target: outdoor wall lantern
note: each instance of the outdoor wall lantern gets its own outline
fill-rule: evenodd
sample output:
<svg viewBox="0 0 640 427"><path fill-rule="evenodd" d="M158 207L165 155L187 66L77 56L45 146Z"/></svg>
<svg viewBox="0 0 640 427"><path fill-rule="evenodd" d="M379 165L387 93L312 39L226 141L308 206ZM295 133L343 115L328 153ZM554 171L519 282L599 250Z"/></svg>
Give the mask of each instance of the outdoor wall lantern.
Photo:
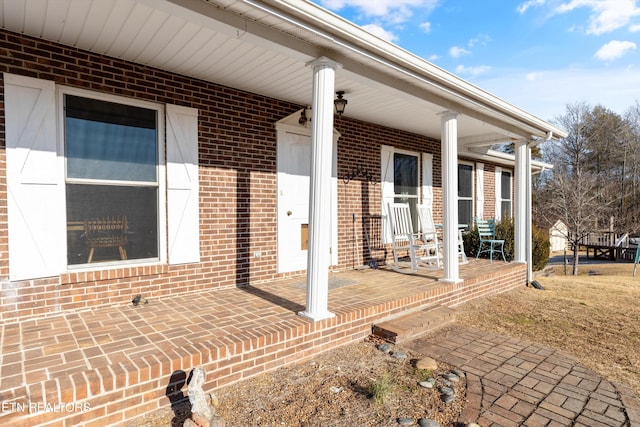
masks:
<svg viewBox="0 0 640 427"><path fill-rule="evenodd" d="M345 109L346 106L348 102L347 100L343 98L343 96L345 92L343 91L337 91L336 93L337 97L334 101L335 111L338 116L340 116L344 113Z"/></svg>

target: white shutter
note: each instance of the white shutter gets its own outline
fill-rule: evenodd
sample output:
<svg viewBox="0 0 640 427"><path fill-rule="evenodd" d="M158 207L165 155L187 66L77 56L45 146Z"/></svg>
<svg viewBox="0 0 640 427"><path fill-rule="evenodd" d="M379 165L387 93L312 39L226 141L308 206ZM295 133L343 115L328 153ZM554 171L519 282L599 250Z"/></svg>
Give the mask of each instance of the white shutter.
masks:
<svg viewBox="0 0 640 427"><path fill-rule="evenodd" d="M431 211L433 208L433 154L427 153L422 153L422 198L423 196L422 204L429 208Z"/></svg>
<svg viewBox="0 0 640 427"><path fill-rule="evenodd" d="M4 73L6 136L8 232L9 246L9 277L12 281L55 276L66 269L66 249L65 210L62 159L57 156L55 87L54 82Z"/></svg>
<svg viewBox="0 0 640 427"><path fill-rule="evenodd" d="M476 218L480 219L484 219L484 200L485 196L484 191L484 163L476 163Z"/></svg>
<svg viewBox="0 0 640 427"><path fill-rule="evenodd" d="M501 183L502 167L496 167L495 170L495 217L496 221L501 221Z"/></svg>
<svg viewBox="0 0 640 427"><path fill-rule="evenodd" d="M200 261L199 228L199 208L198 113L197 109L171 105L166 105L167 137L167 198L168 256L170 264L194 263Z"/></svg>
<svg viewBox="0 0 640 427"><path fill-rule="evenodd" d="M381 145L381 184L382 202L381 213L383 217L382 225L383 243L391 243L391 235L390 228L387 217L388 213L388 203L393 203L394 199L394 150L393 146Z"/></svg>

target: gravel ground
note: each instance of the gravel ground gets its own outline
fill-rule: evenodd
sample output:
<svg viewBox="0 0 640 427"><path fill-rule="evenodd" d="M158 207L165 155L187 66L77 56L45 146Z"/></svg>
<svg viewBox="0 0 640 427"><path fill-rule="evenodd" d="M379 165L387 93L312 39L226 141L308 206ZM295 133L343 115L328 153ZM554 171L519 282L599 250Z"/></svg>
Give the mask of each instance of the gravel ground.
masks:
<svg viewBox="0 0 640 427"><path fill-rule="evenodd" d="M453 425L464 406L466 389L464 379L452 385L456 397L452 403L444 403L438 390L423 388L418 383L432 376L440 383L442 375L450 372L452 367L440 363L434 372L415 368L415 362L425 356L406 351L408 358L401 360L375 348L379 341L370 338L363 342L359 342L326 352L308 361L279 369L223 388L214 393L219 403L215 410L225 421L227 427L242 426L315 426L398 426L399 418L412 418L415 426L419 418L427 418L437 421L442 427ZM130 424L129 427L154 426L181 426L188 415L188 403L179 410L162 410ZM393 351L405 351L400 347L394 347ZM374 395L374 389L378 389L377 400Z"/></svg>

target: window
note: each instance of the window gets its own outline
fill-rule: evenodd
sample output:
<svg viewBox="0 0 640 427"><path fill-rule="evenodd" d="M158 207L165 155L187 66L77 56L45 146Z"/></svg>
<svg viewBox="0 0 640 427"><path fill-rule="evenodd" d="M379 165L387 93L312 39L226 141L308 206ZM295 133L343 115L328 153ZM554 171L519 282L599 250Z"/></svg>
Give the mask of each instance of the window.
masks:
<svg viewBox="0 0 640 427"><path fill-rule="evenodd" d="M158 258L158 192L158 110L153 109L67 94L64 98L64 150L66 162L65 175L67 234L67 264L72 265L127 260ZM96 224L95 230L86 229L88 222Z"/></svg>
<svg viewBox="0 0 640 427"><path fill-rule="evenodd" d="M501 183L500 184L500 206L501 218L511 217L511 195L512 191L511 184L511 172L507 171L502 171L500 178Z"/></svg>
<svg viewBox="0 0 640 427"><path fill-rule="evenodd" d="M418 194L418 159L417 155L394 152L394 202L399 203L408 203L410 206L412 221L414 230L418 230L417 214Z"/></svg>
<svg viewBox="0 0 640 427"><path fill-rule="evenodd" d="M4 91L7 187L12 191L7 200L9 275L11 281L55 277L70 268L140 263L166 262L171 265L200 262L198 109L170 104L159 104L101 94L81 89L58 86L51 81L4 73ZM84 219L106 217L127 217L128 226L122 248L114 246L113 240L94 248L93 258L89 264L90 248L84 235Z"/></svg>
<svg viewBox="0 0 640 427"><path fill-rule="evenodd" d="M458 224L467 224L471 225L473 222L473 166L469 164L458 164Z"/></svg>

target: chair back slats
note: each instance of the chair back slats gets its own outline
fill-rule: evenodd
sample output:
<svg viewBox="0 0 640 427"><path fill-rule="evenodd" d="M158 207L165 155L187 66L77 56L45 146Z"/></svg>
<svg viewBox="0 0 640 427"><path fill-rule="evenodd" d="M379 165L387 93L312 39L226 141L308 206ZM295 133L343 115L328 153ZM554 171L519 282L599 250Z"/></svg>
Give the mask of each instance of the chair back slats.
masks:
<svg viewBox="0 0 640 427"><path fill-rule="evenodd" d="M476 222L478 230L479 236L482 238L486 238L493 239L495 236L495 220L476 219Z"/></svg>
<svg viewBox="0 0 640 427"><path fill-rule="evenodd" d="M392 228L392 236L394 236L395 240L409 240L409 236L414 234L409 205L400 203L390 203L389 206L390 223Z"/></svg>
<svg viewBox="0 0 640 427"><path fill-rule="evenodd" d="M127 245L128 236L127 231L128 229L127 216L116 216L114 217L109 217L85 219L84 225L86 242L89 247L115 247Z"/></svg>

